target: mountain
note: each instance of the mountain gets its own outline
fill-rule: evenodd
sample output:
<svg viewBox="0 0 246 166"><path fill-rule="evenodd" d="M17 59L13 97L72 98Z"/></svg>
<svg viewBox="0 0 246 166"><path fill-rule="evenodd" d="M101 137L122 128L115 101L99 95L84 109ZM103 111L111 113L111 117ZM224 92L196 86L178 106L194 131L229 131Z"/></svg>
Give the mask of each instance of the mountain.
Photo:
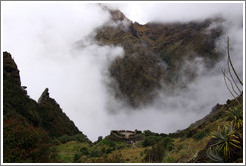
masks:
<svg viewBox="0 0 246 166"><path fill-rule="evenodd" d="M111 16L111 22L97 29L95 39L99 45L107 45L122 46L125 52L123 57L119 57L114 60L109 67L110 75L117 83L114 88L116 97L124 100L133 107L136 107L142 104L151 102L156 93L155 89L167 91L176 87L184 87L196 77L196 70L193 68L183 64L188 61L191 62L198 58L202 59L209 71L222 57L221 53L216 48L216 42L223 33L221 26L223 20L219 18L205 20L198 22L163 24L165 23L155 23L153 22L142 25L136 22L130 21L120 10L111 10L106 8ZM186 78L185 81L181 78Z"/></svg>
<svg viewBox="0 0 246 166"><path fill-rule="evenodd" d="M54 161L52 149L55 140L66 137L73 136L80 137L80 140L85 141L89 141L85 135L80 131L61 109L54 99L49 97L48 89L45 89L38 102L38 103L32 99L27 95L26 87L21 85L19 71L11 55L7 52L3 52L3 152L4 156L3 161L6 162L49 162Z"/></svg>

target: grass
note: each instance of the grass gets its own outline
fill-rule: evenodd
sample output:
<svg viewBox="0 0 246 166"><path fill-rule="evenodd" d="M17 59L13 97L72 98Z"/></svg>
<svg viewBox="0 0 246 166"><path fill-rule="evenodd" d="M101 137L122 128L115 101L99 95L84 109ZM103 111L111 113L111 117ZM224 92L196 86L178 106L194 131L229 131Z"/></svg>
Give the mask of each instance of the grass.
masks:
<svg viewBox="0 0 246 166"><path fill-rule="evenodd" d="M122 155L122 160L123 160L128 163L141 163L144 156L141 156L141 152L145 152L144 151L145 148L139 147L140 148L134 147L130 147L126 148L119 150L113 152L112 155L114 155L118 153L121 153Z"/></svg>
<svg viewBox="0 0 246 166"><path fill-rule="evenodd" d="M87 143L82 143L75 141L71 141L64 144L61 144L57 146L57 155L56 159L60 162L67 163L72 163L74 160L74 156L78 150L82 147L89 147L89 144Z"/></svg>
<svg viewBox="0 0 246 166"><path fill-rule="evenodd" d="M199 151L200 150L205 147L207 143L211 138L210 136L205 136L207 137L204 137L198 141L197 141L192 138L188 138L184 139L178 138L174 139L174 141L175 149L168 154L167 158L164 159L166 162L171 160L173 162L186 162L193 158Z"/></svg>
<svg viewBox="0 0 246 166"><path fill-rule="evenodd" d="M57 146L57 159L59 162L70 163L74 162L74 156L82 146L88 148L89 155L82 155L76 162L89 163L142 163L144 158L146 154L146 149L150 149L153 147L149 146L144 148L141 141L136 143L136 146L127 145L123 142L110 141L104 140L91 146L87 143L82 143L74 141L67 142L66 144L61 144ZM227 108L223 107L221 109L222 112L219 112L219 117L216 116L202 125L197 125L189 128L188 130L196 132L191 137L181 136L177 138L173 138L174 142L174 148L165 155L162 162L167 163L186 163L190 160L197 156L198 152L203 149L204 149L208 142L212 138L211 133L218 130L218 126L223 126L231 123L227 120L228 116L224 116L224 111ZM93 150L97 150L99 153L99 155L93 156L91 155ZM107 149L113 149L111 152L107 153Z"/></svg>

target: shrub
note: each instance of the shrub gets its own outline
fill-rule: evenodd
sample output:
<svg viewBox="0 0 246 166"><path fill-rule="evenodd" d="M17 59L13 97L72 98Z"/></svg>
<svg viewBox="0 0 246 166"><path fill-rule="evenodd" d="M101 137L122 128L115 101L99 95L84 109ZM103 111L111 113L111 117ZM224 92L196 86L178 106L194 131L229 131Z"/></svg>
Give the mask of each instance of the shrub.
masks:
<svg viewBox="0 0 246 166"><path fill-rule="evenodd" d="M102 149L101 147L101 151L104 155L106 152L106 148L104 146Z"/></svg>
<svg viewBox="0 0 246 166"><path fill-rule="evenodd" d="M162 162L165 155L167 151L171 151L173 149L174 145L174 141L173 139L169 137L166 137L162 139L159 143L154 145L151 150L145 150L146 154L145 158L144 156L144 161L147 162Z"/></svg>
<svg viewBox="0 0 246 166"><path fill-rule="evenodd" d="M109 141L109 146L111 147L115 147L116 146L115 142L111 141Z"/></svg>
<svg viewBox="0 0 246 166"><path fill-rule="evenodd" d="M97 142L99 142L103 140L103 137L101 136L99 136Z"/></svg>
<svg viewBox="0 0 246 166"><path fill-rule="evenodd" d="M207 133L203 130L201 131L200 131L193 136L193 138L197 141L198 141L205 137L206 135L207 137Z"/></svg>
<svg viewBox="0 0 246 166"><path fill-rule="evenodd" d="M230 119L232 119L232 123L235 128L239 128L243 126L243 112L241 108L239 107L235 107L231 108L228 112L227 110L227 114L228 114Z"/></svg>
<svg viewBox="0 0 246 166"><path fill-rule="evenodd" d="M170 151L174 148L174 140L170 137L167 137L163 138L159 144L159 146L163 147L165 150Z"/></svg>
<svg viewBox="0 0 246 166"><path fill-rule="evenodd" d="M163 147L156 145L154 146L153 146L151 150L147 150L147 153L145 157L144 156L144 161L147 162L162 162L164 155L165 152Z"/></svg>
<svg viewBox="0 0 246 166"><path fill-rule="evenodd" d="M233 129L232 126L224 126L224 128L222 129L219 128L218 131L213 133L212 137L215 138L216 142L215 144L211 145L211 147L215 147L218 152L223 154L224 158L229 159L238 151L242 149L242 143L236 133Z"/></svg>
<svg viewBox="0 0 246 166"><path fill-rule="evenodd" d="M161 137L153 136L148 136L150 137L146 137L143 142L143 144L142 142L143 147L151 146L157 143L161 140Z"/></svg>
<svg viewBox="0 0 246 166"><path fill-rule="evenodd" d="M78 134L71 136L72 137L71 140L78 141L79 142L83 142L87 141L87 138L82 134Z"/></svg>
<svg viewBox="0 0 246 166"><path fill-rule="evenodd" d="M68 135L64 135L58 138L58 139L62 144L63 142L63 144L72 140L71 137L68 136Z"/></svg>
<svg viewBox="0 0 246 166"><path fill-rule="evenodd" d="M89 153L87 148L85 147L84 147L80 148L79 152L80 151L82 155L88 155Z"/></svg>
<svg viewBox="0 0 246 166"><path fill-rule="evenodd" d="M80 151L78 152L74 155L74 159L75 163L78 159L81 159L79 158L83 155L82 154Z"/></svg>
<svg viewBox="0 0 246 166"><path fill-rule="evenodd" d="M107 154L110 153L116 149L112 148L108 148L106 151Z"/></svg>
<svg viewBox="0 0 246 166"><path fill-rule="evenodd" d="M99 157L100 155L99 156L99 151L97 149L93 149L91 152L91 157Z"/></svg>

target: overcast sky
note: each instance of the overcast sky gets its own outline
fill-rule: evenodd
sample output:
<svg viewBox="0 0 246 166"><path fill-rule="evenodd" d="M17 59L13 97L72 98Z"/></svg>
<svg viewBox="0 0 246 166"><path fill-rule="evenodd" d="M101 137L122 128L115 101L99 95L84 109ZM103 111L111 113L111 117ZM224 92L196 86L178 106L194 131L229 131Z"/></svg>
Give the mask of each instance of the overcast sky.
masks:
<svg viewBox="0 0 246 166"><path fill-rule="evenodd" d="M124 55L124 50L120 47L107 46L103 47L97 45L88 37L97 27L101 26L109 20L109 15L105 12L95 3L73 2L6 2L1 2L2 7L1 11L2 21L2 51L7 51L11 53L20 71L22 85L27 87L28 95L37 101L44 89L48 87L50 92L50 96L58 102L63 110L75 123L78 128L92 140L95 141L100 135L105 136L109 134L111 129L137 129L144 130L149 129L153 131L166 133L171 132L188 127L192 123L209 113L214 105L218 103L225 103L227 99L231 97L224 84L223 77L221 76L220 69L224 64L224 60L212 71L208 73L204 70L202 62L198 60L192 64L188 64L200 69L198 79L188 86L188 90L184 92L177 92L175 96L167 96L161 92L154 103L144 108L133 111L125 106L120 102L114 99L112 94L107 90L106 85L109 80L107 68L112 60L116 57ZM124 3L107 3L106 5L112 8L119 8L130 20L138 22L142 24L149 22L185 22L197 20L203 20L210 17L220 16L226 20L223 25L226 33L217 43L218 49L225 48L226 44L225 38L230 35L231 41L231 54L236 67L241 77L243 74L243 12L242 3L168 3L138 2L132 3L128 2ZM76 49L75 42L83 40L84 46L82 49ZM109 114L110 110L120 110L115 114Z"/></svg>

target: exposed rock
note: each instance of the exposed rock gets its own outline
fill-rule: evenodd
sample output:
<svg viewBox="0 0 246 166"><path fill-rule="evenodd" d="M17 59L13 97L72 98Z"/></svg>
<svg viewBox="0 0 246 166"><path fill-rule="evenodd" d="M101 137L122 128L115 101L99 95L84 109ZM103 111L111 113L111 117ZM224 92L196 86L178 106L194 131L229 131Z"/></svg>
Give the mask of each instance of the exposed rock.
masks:
<svg viewBox="0 0 246 166"><path fill-rule="evenodd" d="M44 102L48 100L49 99L49 95L48 88L46 88L38 100L39 105L41 102Z"/></svg>
<svg viewBox="0 0 246 166"><path fill-rule="evenodd" d="M48 130L49 135L57 137L64 135L64 134L69 135L81 134L81 133L71 120L67 116L62 110L57 102L49 96L48 88L46 88L42 94L38 101L39 109L39 114L42 120L41 121L41 125L47 132Z"/></svg>

